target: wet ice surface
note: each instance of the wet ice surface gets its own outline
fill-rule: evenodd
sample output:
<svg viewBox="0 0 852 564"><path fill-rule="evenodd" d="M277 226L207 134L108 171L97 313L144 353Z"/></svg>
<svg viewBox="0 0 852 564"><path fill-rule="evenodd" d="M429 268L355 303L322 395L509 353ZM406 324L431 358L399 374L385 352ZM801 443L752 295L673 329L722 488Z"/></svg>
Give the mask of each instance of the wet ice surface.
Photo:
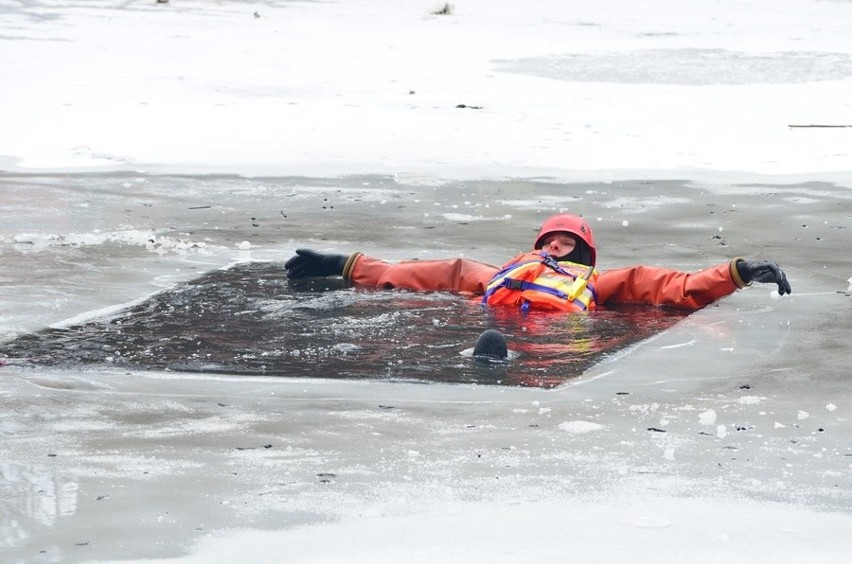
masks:
<svg viewBox="0 0 852 564"><path fill-rule="evenodd" d="M778 560L815 552L829 559L848 550L850 483L848 345L852 338L848 289L849 185L651 181L564 184L530 180L422 185L382 176L323 179L124 175L4 175L2 185L0 347L13 361L0 369L0 476L2 551L12 562L172 557L208 544L234 526L278 530L281 539L235 536L235 545L273 546L280 555L306 558L305 544L321 534L332 558L361 536L377 550L404 550L404 538L428 547L430 534L451 535L458 554L504 557L522 540L516 534L490 543L478 528L459 529L459 515L522 525L530 513L540 516L537 554L553 560L567 528L587 532L585 544L605 556L608 544L587 523L651 554L658 530L736 560L757 543ZM741 255L779 259L791 278L794 294L780 299L765 285L740 291L644 340L629 327L653 328L664 312L643 308L569 319L488 315L468 297L346 288L339 281L287 283L280 266L298 245L345 253L361 250L390 260L463 255L499 264L529 244L543 218L557 209L583 213L595 227L603 269L642 262L693 271ZM463 352L487 326L503 329L523 356L498 368L502 386L464 383L482 373ZM609 330L631 342L595 363L574 347L606 337ZM412 537L384 533L410 523ZM263 365L286 371L288 378L262 372Z"/></svg>
<svg viewBox="0 0 852 564"><path fill-rule="evenodd" d="M849 298L850 128L787 128L788 124L849 124L850 1L713 0L599 3L464 1L449 15L430 15L431 6L387 0L329 2L0 0L0 169L26 173L0 176L0 347L27 343L56 361L39 364L23 358L0 368L0 561L69 562L179 557L181 561L534 562L584 561L688 562L843 562L850 552ZM303 363L304 378L197 372L199 349L167 330L163 314L150 320L166 341L154 344L138 316L136 362L117 366L114 352L95 348L94 363L78 364L83 337L118 339L110 323L170 295L199 306L186 291L195 281L273 267L302 245L335 252L365 251L391 260L464 255L497 264L528 246L540 220L557 209L584 213L596 229L603 269L642 262L692 270L740 255L781 260L795 293L778 300L767 287L751 287L681 320L658 335L618 350L555 388L387 380L379 362L357 368L379 379L318 379L322 358ZM420 297L421 308L394 327L413 326L452 351L417 366L452 374L458 345L482 322L479 311L441 332L426 311L470 313L463 298ZM349 309L362 334L380 335L364 306L392 309L411 295L298 287L260 301L277 303L307 293ZM166 371L145 364L149 344L190 365ZM256 177L156 176L158 172L238 173ZM525 361L508 363L506 381L536 358L529 349ZM301 313L333 329L325 309ZM242 336L228 334L229 347L258 345ZM82 170L138 171L103 175L61 174ZM543 337L512 332L517 343L543 342ZM384 352L414 358L425 346ZM200 306L173 318L191 325Z"/></svg>

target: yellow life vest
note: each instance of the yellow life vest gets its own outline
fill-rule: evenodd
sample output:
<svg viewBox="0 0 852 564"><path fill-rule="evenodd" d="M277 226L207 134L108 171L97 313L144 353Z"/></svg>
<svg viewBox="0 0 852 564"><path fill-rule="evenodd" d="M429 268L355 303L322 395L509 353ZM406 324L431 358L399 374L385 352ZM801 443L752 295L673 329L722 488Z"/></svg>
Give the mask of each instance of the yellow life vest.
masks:
<svg viewBox="0 0 852 564"><path fill-rule="evenodd" d="M500 305L520 306L523 310L533 309L572 312L581 312L594 310L596 306L596 292L594 286L598 273L591 267L567 261L558 261L543 251L521 255L503 267L491 280L481 302L489 306Z"/></svg>

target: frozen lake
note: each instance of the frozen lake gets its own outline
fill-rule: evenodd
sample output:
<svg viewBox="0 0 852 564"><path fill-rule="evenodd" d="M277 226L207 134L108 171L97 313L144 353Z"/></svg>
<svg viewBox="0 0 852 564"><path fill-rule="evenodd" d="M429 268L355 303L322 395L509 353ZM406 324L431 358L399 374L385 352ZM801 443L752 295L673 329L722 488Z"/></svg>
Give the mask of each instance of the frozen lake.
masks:
<svg viewBox="0 0 852 564"><path fill-rule="evenodd" d="M744 504L754 520L774 502L809 508L795 518L809 534L848 524L850 466L847 370L852 329L846 248L851 220L849 184L733 184L648 180L566 184L541 180L463 181L424 186L373 175L339 179L7 174L0 179L7 218L0 231L4 267L0 349L10 358L3 370L2 458L4 505L4 549L15 560L171 556L224 527L270 528L336 522L348 528L367 518L388 529L432 515L477 513L494 504L509 522L532 510L568 522L582 517L565 507L606 507L616 490L633 499L608 511L624 528L688 528L710 519L723 537L749 525L730 520L728 503ZM488 312L461 296L347 288L338 281L287 283L281 265L298 244L340 253L360 250L393 259L460 255L499 263L530 243L543 216L557 210L583 212L596 230L602 269L641 262L693 271L741 255L780 259L795 291L780 299L768 285L745 289L679 321L654 308L604 312L580 319ZM521 357L507 364L484 368L462 355L483 328L501 328ZM607 326L627 343L596 357ZM462 553L488 542L473 533ZM397 546L382 536L372 546ZM542 541L542 558L556 545ZM816 541L791 545L812 551ZM118 531L134 528L132 541Z"/></svg>
<svg viewBox="0 0 852 564"><path fill-rule="evenodd" d="M852 553L852 457L849 386L852 189L852 2L841 0L660 0L652 3L472 0L444 3L172 0L0 0L0 560L5 562L166 561L406 562L563 562L567 554L582 562L758 562L839 562ZM281 266L298 246L339 253L363 252L390 260L467 257L498 265L529 246L542 220L557 211L583 214L595 229L600 269L643 264L693 271L741 256L779 261L791 279L793 294L779 299L770 286L753 286L686 317L651 308L623 308L575 318L486 312L468 297L345 287L339 280L289 283ZM503 330L519 357L503 365L480 365L464 354L483 328Z"/></svg>

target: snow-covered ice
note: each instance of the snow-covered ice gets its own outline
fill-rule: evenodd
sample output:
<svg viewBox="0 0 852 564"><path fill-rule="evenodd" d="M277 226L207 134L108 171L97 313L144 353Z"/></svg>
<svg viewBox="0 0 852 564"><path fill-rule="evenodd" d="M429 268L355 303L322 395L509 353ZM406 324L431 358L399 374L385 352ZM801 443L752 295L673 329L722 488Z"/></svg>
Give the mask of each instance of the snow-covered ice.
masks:
<svg viewBox="0 0 852 564"><path fill-rule="evenodd" d="M848 41L849 3L843 1L773 0L662 0L643 5L625 0L596 4L550 0L523 5L506 1L470 0L456 3L451 15L430 15L430 2L298 2L130 1L20 0L0 3L3 27L0 153L9 167L56 169L97 168L324 176L347 173L398 174L407 177L578 176L574 171L594 171L594 180L617 176L625 170L664 170L679 177L692 170L808 175L850 170L850 129L788 127L792 125L849 125L852 114L852 50Z"/></svg>

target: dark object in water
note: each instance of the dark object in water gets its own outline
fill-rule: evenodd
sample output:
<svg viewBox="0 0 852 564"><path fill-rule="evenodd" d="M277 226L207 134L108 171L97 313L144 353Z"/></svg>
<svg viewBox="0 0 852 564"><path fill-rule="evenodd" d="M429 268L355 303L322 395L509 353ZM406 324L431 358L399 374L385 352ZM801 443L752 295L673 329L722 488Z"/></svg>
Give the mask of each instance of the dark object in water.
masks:
<svg viewBox="0 0 852 564"><path fill-rule="evenodd" d="M490 329L485 331L479 336L475 345L473 353L474 357L486 357L496 359L505 359L508 355L507 343L505 338L498 330Z"/></svg>

